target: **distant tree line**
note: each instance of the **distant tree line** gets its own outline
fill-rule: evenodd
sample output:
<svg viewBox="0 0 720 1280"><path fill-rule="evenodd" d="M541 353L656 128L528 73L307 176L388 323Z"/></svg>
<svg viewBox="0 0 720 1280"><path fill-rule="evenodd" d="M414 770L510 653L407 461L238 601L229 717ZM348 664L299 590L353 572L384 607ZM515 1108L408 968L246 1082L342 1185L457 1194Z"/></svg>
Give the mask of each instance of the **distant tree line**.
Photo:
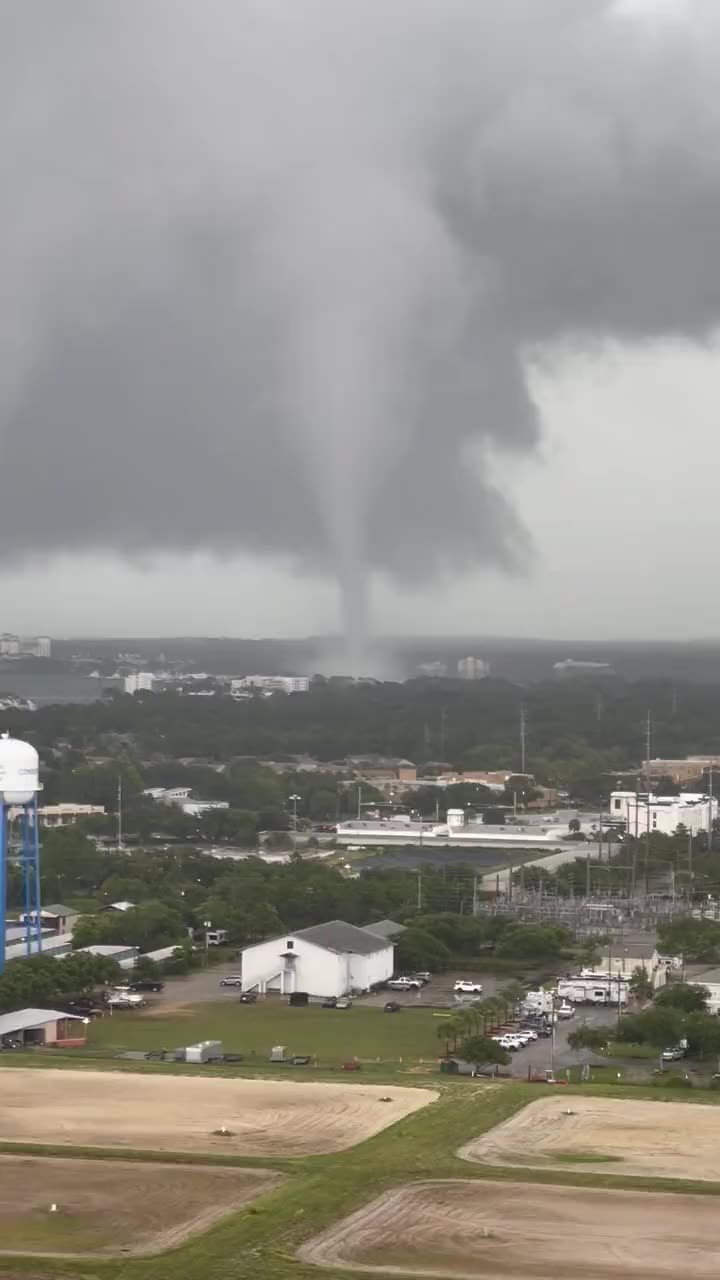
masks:
<svg viewBox="0 0 720 1280"><path fill-rule="evenodd" d="M375 754L409 758L422 767L440 761L461 769L519 769L519 713L522 702L527 722L527 766L542 784L567 786L574 796L593 804L606 795L614 771L640 766L644 753L643 725L649 710L653 722L653 753L673 757L720 750L720 685L659 681L618 682L609 687L547 681L521 688L503 679L472 682L414 681L373 685L317 684L306 694L254 699L238 703L227 697L193 699L170 693L133 697L118 695L93 704L49 706L34 713L8 712L3 716L3 726L35 742L48 766L48 797L86 799L92 788L109 803L117 761L125 753L129 765L156 760L159 769L185 758L239 766L231 806L239 809L274 808L278 801L271 788L263 801L249 800L242 771L263 758L289 759L294 754L309 754L322 761L343 761L350 755ZM66 792L78 770L86 769L88 755L114 758L107 778L80 776L76 794ZM330 801L317 804L318 817L329 814ZM327 789L335 796L337 787L328 779ZM203 788L212 781L202 774Z"/></svg>

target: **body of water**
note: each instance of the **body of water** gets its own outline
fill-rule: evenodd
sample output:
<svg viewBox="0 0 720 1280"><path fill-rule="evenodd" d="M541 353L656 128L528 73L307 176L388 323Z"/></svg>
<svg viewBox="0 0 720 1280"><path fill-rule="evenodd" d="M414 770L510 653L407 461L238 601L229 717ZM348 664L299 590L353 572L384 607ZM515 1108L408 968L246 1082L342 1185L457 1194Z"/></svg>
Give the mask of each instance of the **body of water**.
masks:
<svg viewBox="0 0 720 1280"><path fill-rule="evenodd" d="M100 699L105 688L119 688L119 682L105 679L95 679L80 675L60 672L48 673L29 672L24 673L0 666L0 696L4 693L16 695L32 700L38 707L55 703L87 703Z"/></svg>

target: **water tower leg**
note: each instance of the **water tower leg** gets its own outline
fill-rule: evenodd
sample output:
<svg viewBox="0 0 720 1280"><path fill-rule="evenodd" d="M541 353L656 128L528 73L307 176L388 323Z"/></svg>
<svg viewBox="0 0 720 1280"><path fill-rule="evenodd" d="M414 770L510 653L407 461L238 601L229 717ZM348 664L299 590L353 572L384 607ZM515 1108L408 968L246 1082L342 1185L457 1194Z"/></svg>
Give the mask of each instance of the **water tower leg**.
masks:
<svg viewBox="0 0 720 1280"><path fill-rule="evenodd" d="M28 806L24 805L20 820L21 824L23 887L25 922L25 950L28 957L32 954L33 920L32 913L32 879L30 831Z"/></svg>
<svg viewBox="0 0 720 1280"><path fill-rule="evenodd" d="M4 804L0 803L0 974L4 973L5 963L7 915L6 839L6 813Z"/></svg>
<svg viewBox="0 0 720 1280"><path fill-rule="evenodd" d="M35 906L36 915L35 916L37 945L38 954L42 951L41 893L40 880L39 824L37 798L37 794L35 794L32 801L33 866L34 870Z"/></svg>

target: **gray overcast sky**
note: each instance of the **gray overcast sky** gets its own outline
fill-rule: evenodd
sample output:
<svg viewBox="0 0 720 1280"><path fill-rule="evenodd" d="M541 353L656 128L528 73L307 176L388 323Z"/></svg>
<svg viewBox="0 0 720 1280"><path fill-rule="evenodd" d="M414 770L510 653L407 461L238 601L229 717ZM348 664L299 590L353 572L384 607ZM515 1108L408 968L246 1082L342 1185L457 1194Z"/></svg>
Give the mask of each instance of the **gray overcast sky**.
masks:
<svg viewBox="0 0 720 1280"><path fill-rule="evenodd" d="M574 638L718 636L720 629L713 571L717 531L717 476L720 465L720 382L716 349L662 348L610 353L569 363L536 386L548 426L541 456L517 467L509 479L532 525L537 545L534 569L522 579L492 573L467 574L443 590L438 585L421 592L399 592L377 582L378 612L388 632L543 635ZM7 602L2 627L61 633L292 635L338 629L337 593L332 585L250 560L216 562L205 557L181 557L133 565L105 558L70 559L0 579Z"/></svg>
<svg viewBox="0 0 720 1280"><path fill-rule="evenodd" d="M720 382L713 339L720 315L720 5L707 0L398 0L390 7L375 0L133 0L0 0L0 157L7 195L0 260L0 572L7 603L2 627L55 632L296 634L324 630L655 636L718 634L720 623L711 587Z"/></svg>

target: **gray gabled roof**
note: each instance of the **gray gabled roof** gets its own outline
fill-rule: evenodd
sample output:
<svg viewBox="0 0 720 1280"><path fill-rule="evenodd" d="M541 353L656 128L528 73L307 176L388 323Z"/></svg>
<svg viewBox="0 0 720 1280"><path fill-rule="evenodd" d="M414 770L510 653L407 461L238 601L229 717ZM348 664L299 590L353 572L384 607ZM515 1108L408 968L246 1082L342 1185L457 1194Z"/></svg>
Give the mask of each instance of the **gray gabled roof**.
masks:
<svg viewBox="0 0 720 1280"><path fill-rule="evenodd" d="M314 944L339 953L371 954L391 945L387 940L372 932L340 920L336 920L309 927L290 934Z"/></svg>
<svg viewBox="0 0 720 1280"><path fill-rule="evenodd" d="M406 926L387 918L368 924L364 929L386 939L390 939L400 935L406 931Z"/></svg>

